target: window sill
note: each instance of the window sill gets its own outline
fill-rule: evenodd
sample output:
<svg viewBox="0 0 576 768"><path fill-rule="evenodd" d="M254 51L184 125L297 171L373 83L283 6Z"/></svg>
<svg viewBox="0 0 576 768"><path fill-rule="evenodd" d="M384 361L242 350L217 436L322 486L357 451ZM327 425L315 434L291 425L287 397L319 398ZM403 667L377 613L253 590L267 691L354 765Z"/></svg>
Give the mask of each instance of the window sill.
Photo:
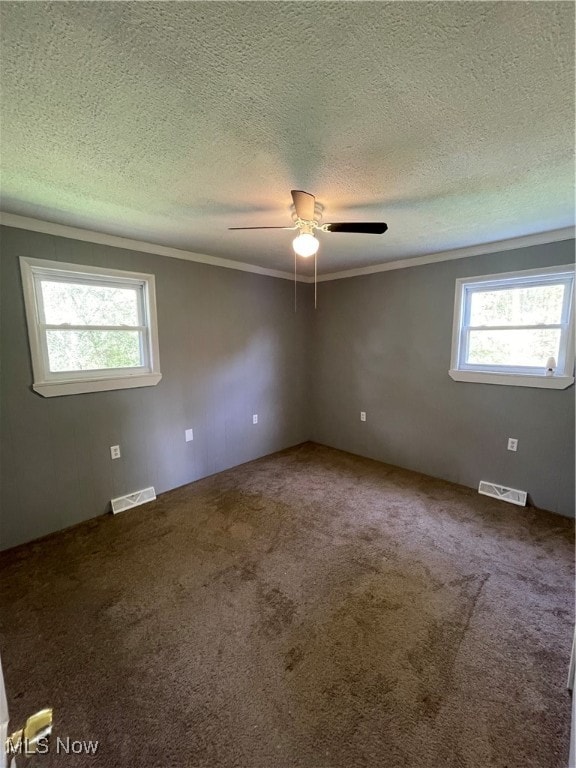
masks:
<svg viewBox="0 0 576 768"><path fill-rule="evenodd" d="M158 372L119 378L117 377L74 380L64 380L34 383L33 390L44 397L49 397L97 392L141 387L154 386L158 384L162 377Z"/></svg>
<svg viewBox="0 0 576 768"><path fill-rule="evenodd" d="M565 389L574 383L574 377L566 376L553 376L518 374L507 374L491 372L468 371L453 369L449 369L449 375L453 380L463 382L503 385L553 389Z"/></svg>

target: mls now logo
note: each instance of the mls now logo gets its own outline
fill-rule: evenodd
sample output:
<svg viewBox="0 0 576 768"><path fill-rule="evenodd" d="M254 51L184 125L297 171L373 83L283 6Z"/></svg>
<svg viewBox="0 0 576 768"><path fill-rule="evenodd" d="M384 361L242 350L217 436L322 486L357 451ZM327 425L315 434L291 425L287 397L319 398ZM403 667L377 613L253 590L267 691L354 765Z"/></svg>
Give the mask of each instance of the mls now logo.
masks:
<svg viewBox="0 0 576 768"><path fill-rule="evenodd" d="M10 737L6 742L6 751L9 756L23 755L28 756L35 754L47 754L50 750L50 741L48 737L30 740L21 737L16 739ZM99 745L98 741L73 740L69 737L64 738L58 737L53 744L53 750L58 754L71 754L76 755L80 754L93 755L97 753Z"/></svg>

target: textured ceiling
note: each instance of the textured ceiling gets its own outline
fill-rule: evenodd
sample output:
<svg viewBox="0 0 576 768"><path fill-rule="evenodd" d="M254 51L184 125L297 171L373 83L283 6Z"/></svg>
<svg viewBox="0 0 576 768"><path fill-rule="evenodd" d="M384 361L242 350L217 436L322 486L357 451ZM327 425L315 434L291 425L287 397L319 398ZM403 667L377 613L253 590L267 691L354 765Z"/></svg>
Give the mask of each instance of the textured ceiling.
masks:
<svg viewBox="0 0 576 768"><path fill-rule="evenodd" d="M324 206L324 221L385 220L390 230L384 235L320 234L319 271L329 272L569 226L574 218L574 4L566 2L392 2L70 2L64 3L2 2L2 210L284 270L292 268L291 232L227 232L227 226L282 225L290 223L290 188L311 190Z"/></svg>

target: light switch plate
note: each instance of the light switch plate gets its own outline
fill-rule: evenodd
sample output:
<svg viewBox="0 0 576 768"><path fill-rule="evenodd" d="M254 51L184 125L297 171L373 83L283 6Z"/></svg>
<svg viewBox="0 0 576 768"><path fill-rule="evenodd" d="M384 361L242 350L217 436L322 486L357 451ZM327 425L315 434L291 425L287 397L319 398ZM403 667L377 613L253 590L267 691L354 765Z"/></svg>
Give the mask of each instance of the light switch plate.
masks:
<svg viewBox="0 0 576 768"><path fill-rule="evenodd" d="M191 428L185 430L185 441L188 442L193 441L193 429Z"/></svg>

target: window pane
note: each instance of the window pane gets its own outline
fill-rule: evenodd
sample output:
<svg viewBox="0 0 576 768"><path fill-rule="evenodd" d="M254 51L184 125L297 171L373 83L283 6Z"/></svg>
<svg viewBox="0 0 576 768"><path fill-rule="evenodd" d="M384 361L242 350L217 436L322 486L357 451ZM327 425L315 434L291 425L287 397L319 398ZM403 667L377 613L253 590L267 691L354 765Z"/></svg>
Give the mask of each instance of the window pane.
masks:
<svg viewBox="0 0 576 768"><path fill-rule="evenodd" d="M560 323L562 318L562 310L565 286L561 284L527 287L520 287L501 290L475 291L471 293L470 304L470 326L495 325L521 325L554 324Z"/></svg>
<svg viewBox="0 0 576 768"><path fill-rule="evenodd" d="M140 331L107 331L47 330L47 339L50 371L55 372L136 367L142 366L140 347Z"/></svg>
<svg viewBox="0 0 576 768"><path fill-rule="evenodd" d="M544 368L548 358L553 356L558 361L561 329L536 329L522 330L492 330L470 331L467 364L538 367Z"/></svg>
<svg viewBox="0 0 576 768"><path fill-rule="evenodd" d="M46 324L94 325L140 325L138 310L139 289L52 281L43 279L41 282Z"/></svg>

